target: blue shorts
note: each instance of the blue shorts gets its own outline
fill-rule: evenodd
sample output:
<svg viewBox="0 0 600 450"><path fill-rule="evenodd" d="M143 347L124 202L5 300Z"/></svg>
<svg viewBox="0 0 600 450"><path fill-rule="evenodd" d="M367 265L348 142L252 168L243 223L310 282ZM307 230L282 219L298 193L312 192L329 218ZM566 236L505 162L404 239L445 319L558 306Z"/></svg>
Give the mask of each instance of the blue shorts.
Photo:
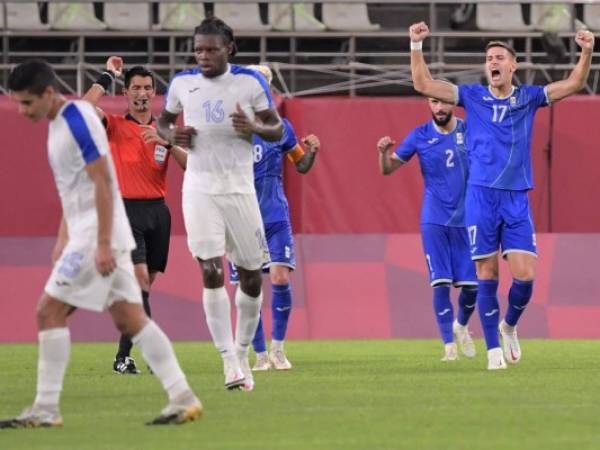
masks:
<svg viewBox="0 0 600 450"><path fill-rule="evenodd" d="M536 239L534 227L530 211L527 191L513 191L496 189L468 184L465 201L466 223L469 239L471 258L474 260L487 258L498 253L498 249L501 248L503 257L512 252L527 253L537 257Z"/></svg>
<svg viewBox="0 0 600 450"><path fill-rule="evenodd" d="M477 285L475 266L470 257L468 236L465 227L451 227L434 224L421 224L421 236L430 278L431 287L442 284L452 284L456 286Z"/></svg>
<svg viewBox="0 0 600 450"><path fill-rule="evenodd" d="M265 233L270 255L270 262L263 266L263 272L269 272L269 267L275 265L288 267L291 270L295 270L296 266L294 242L290 223L285 221L270 223L265 224ZM239 282L239 275L234 265L229 262L230 276L230 282L235 283Z"/></svg>

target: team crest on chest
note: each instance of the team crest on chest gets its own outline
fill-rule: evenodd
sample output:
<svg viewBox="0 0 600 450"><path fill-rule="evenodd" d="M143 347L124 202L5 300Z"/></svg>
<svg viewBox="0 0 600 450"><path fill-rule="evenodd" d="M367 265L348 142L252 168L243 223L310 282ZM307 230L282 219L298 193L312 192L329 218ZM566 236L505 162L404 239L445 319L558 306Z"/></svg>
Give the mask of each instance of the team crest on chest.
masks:
<svg viewBox="0 0 600 450"><path fill-rule="evenodd" d="M155 162L159 164L163 164L165 162L167 153L168 152L166 148L164 146L160 145L156 145L154 151L154 158Z"/></svg>
<svg viewBox="0 0 600 450"><path fill-rule="evenodd" d="M456 135L456 143L459 145L463 145L464 143L464 137L462 132L457 132Z"/></svg>
<svg viewBox="0 0 600 450"><path fill-rule="evenodd" d="M511 96L510 99L510 105L512 106L516 106L517 104L517 98L515 96Z"/></svg>

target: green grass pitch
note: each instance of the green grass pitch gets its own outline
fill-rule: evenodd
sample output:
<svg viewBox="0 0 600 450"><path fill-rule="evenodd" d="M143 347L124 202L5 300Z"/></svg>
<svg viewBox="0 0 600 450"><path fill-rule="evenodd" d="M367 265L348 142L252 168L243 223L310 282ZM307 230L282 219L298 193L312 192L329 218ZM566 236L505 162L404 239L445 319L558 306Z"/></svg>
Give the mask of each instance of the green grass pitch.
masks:
<svg viewBox="0 0 600 450"><path fill-rule="evenodd" d="M527 450L579 450L600 448L600 379L598 341L523 340L523 361L505 371L487 372L483 342L477 341L478 355L474 360L463 359L453 363L440 363L442 345L435 340L291 341L285 345L295 369L288 372L257 373L255 392L228 392L223 389L220 358L210 343L176 343L176 351L190 382L204 403L205 415L199 421L180 426L153 428L142 425L160 411L167 401L157 380L146 372L139 376L117 376L110 371L115 344L74 344L63 393L61 409L66 426L60 429L0 430L0 450L39 449L76 450L99 449L115 450L242 449L324 449L499 450L504 449ZM0 345L0 417L13 417L35 397L36 345ZM139 354L135 354L141 368L145 368Z"/></svg>

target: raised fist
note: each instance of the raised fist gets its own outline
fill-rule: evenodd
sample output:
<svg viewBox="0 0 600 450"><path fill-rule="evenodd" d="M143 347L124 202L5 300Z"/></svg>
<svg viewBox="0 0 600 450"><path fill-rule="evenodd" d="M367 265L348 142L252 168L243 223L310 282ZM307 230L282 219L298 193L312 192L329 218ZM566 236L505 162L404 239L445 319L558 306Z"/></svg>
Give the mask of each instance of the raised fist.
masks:
<svg viewBox="0 0 600 450"><path fill-rule="evenodd" d="M425 22L420 22L415 24L414 24L409 27L409 32L410 38L412 42L420 42L424 40L429 34L429 28Z"/></svg>

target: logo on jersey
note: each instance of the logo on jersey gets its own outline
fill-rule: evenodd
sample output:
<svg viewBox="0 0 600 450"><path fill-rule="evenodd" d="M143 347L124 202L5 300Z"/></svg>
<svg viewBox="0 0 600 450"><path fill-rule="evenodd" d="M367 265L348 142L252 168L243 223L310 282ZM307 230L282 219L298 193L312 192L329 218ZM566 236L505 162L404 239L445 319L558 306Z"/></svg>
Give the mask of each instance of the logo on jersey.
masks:
<svg viewBox="0 0 600 450"><path fill-rule="evenodd" d="M428 140L427 142L428 144L432 144L436 143L439 139L434 137L434 138Z"/></svg>
<svg viewBox="0 0 600 450"><path fill-rule="evenodd" d="M513 96L511 97L510 98L510 105L512 106L516 106L517 102L517 98Z"/></svg>
<svg viewBox="0 0 600 450"><path fill-rule="evenodd" d="M84 258L84 254L77 252L72 252L63 256L59 261L59 267L57 273L73 280L79 273L81 269L81 265Z"/></svg>
<svg viewBox="0 0 600 450"><path fill-rule="evenodd" d="M165 146L160 145L156 145L154 151L154 158L155 162L159 164L163 164L165 162L167 155L168 151Z"/></svg>
<svg viewBox="0 0 600 450"><path fill-rule="evenodd" d="M285 258L288 259L290 258L291 254L291 248L289 246L285 246L284 249Z"/></svg>
<svg viewBox="0 0 600 450"><path fill-rule="evenodd" d="M463 145L464 143L464 138L463 133L459 132L457 132L456 135L456 143L459 145Z"/></svg>
<svg viewBox="0 0 600 450"><path fill-rule="evenodd" d="M488 96L484 96L482 99L484 100L482 101L494 101L494 99L493 98Z"/></svg>

